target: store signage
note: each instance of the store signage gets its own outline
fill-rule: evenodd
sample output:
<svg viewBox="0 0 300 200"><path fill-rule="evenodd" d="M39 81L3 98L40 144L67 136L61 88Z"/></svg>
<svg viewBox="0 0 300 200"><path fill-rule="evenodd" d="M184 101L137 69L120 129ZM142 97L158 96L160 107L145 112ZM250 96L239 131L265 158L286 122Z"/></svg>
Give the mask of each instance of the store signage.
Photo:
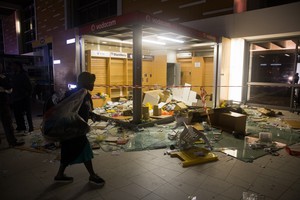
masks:
<svg viewBox="0 0 300 200"><path fill-rule="evenodd" d="M120 58L127 58L127 53L120 52L116 52L100 51L91 51L91 56L96 57L105 57Z"/></svg>
<svg viewBox="0 0 300 200"><path fill-rule="evenodd" d="M110 57L110 52L100 51L91 51L91 56L98 57Z"/></svg>
<svg viewBox="0 0 300 200"><path fill-rule="evenodd" d="M92 24L90 28L90 29L92 32L99 31L106 28L113 26L114 26L118 23L117 22L114 18L113 20L106 21L96 24Z"/></svg>
<svg viewBox="0 0 300 200"><path fill-rule="evenodd" d="M144 55L141 57L145 60L154 60L154 56L152 55Z"/></svg>
<svg viewBox="0 0 300 200"><path fill-rule="evenodd" d="M152 55L142 55L142 59L145 60L154 60L154 56ZM133 59L133 54L128 54L128 59Z"/></svg>
<svg viewBox="0 0 300 200"><path fill-rule="evenodd" d="M127 58L127 53L119 52L111 52L110 55L110 57L119 58Z"/></svg>
<svg viewBox="0 0 300 200"><path fill-rule="evenodd" d="M142 25L146 24L151 27L152 26L156 26L160 28L172 30L174 32L182 33L187 36L193 37L201 39L210 40L215 43L217 40L216 36L210 35L204 32L199 31L194 29L177 24L171 23L155 17L151 15L145 13L139 12L133 12L135 13L131 13L122 15L109 19L103 21L97 22L84 26L79 29L79 34L81 35L90 34L94 32L99 32L108 29L112 29L116 27L120 27L129 25L138 24Z"/></svg>
<svg viewBox="0 0 300 200"><path fill-rule="evenodd" d="M188 52L183 52L185 53L179 53L177 54L177 58L191 58L192 57L192 53Z"/></svg>

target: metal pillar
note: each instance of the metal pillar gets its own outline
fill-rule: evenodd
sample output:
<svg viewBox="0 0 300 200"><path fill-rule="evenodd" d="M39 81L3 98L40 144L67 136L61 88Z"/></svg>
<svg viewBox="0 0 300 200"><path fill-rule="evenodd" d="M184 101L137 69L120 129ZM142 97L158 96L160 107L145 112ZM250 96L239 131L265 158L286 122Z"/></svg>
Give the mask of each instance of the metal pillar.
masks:
<svg viewBox="0 0 300 200"><path fill-rule="evenodd" d="M141 89L142 83L142 25L136 25L133 30L133 87L133 123L138 124L141 122L142 114L142 87Z"/></svg>

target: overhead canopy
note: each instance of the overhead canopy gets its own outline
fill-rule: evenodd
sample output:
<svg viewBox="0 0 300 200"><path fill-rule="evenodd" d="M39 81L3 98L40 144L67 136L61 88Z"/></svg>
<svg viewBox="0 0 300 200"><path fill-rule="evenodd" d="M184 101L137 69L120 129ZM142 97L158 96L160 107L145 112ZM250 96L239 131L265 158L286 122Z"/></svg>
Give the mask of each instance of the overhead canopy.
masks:
<svg viewBox="0 0 300 200"><path fill-rule="evenodd" d="M122 46L132 46L133 33L133 29L135 25L142 25L142 35L143 39L160 42L166 41L157 37L160 36L171 38L183 41L185 43L168 43L165 49L174 50L179 48L189 50L196 49L203 44L210 42L217 42L217 37L210 34L193 29L182 25L164 21L149 14L144 13L140 12L135 12L123 15L99 21L85 25L79 29L79 35L87 35L96 36L102 38L108 38L113 39L116 41L110 40L112 41L106 40L113 45L117 45L116 43L122 42ZM161 48L156 45L154 46L148 46L151 48ZM86 37L87 41L90 37ZM147 44L143 44L144 47Z"/></svg>

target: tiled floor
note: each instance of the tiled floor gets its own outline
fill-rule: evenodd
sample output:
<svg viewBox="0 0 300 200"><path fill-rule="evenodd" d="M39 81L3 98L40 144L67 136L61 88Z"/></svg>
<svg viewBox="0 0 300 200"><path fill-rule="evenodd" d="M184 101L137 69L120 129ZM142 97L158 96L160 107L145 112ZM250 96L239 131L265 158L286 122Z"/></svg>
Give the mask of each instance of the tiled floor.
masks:
<svg viewBox="0 0 300 200"><path fill-rule="evenodd" d="M191 199L204 200L212 199L217 200L241 200L244 192L259 194L260 199L271 200L295 200L300 198L300 157L289 156L285 150L279 150L280 156L267 155L256 160L252 163L246 163L217 152L219 161L183 168L180 164L180 160L165 154L165 149L147 151L111 153L102 152L93 159L95 171L106 180L106 184L102 189L88 184L88 174L83 165L74 165L67 168L66 173L74 178L74 182L68 184L56 183L52 180L60 163L55 159L58 155L51 153L40 153L11 149L0 149L0 198L4 200L31 200L35 199L52 200L82 199L87 200L183 200ZM39 127L42 118L35 117L35 127Z"/></svg>

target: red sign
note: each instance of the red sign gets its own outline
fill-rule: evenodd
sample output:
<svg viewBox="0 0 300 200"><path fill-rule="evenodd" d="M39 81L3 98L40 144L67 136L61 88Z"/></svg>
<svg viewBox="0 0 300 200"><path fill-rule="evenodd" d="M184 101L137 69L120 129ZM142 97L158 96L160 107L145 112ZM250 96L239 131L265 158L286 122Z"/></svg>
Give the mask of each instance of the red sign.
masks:
<svg viewBox="0 0 300 200"><path fill-rule="evenodd" d="M172 32L199 39L206 40L214 42L217 42L217 37L204 32L199 31L182 25L168 22L152 16L148 14L140 12L136 12L132 13L123 15L97 22L89 24L79 28L79 34L82 35L94 33L112 29L123 26L132 25L146 25L155 27L163 29L167 31Z"/></svg>

